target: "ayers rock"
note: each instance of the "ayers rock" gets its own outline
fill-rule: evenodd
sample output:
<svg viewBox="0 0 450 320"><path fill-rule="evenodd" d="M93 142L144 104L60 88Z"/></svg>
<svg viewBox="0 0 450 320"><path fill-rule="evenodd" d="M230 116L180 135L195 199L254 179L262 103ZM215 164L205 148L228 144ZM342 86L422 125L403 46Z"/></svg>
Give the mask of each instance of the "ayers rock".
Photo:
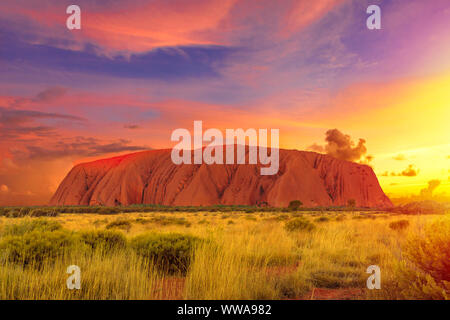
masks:
<svg viewBox="0 0 450 320"><path fill-rule="evenodd" d="M272 176L260 176L260 165L207 165L173 164L170 149L145 151L76 165L63 180L50 202L51 205L103 205L107 206L137 204L188 205L252 205L264 202L277 207L287 206L291 200L301 200L306 207L346 205L349 199L354 199L358 207L377 207L381 208L392 207L392 203L384 193L371 167L364 165L336 159L330 156L311 152L280 149L279 173Z"/></svg>

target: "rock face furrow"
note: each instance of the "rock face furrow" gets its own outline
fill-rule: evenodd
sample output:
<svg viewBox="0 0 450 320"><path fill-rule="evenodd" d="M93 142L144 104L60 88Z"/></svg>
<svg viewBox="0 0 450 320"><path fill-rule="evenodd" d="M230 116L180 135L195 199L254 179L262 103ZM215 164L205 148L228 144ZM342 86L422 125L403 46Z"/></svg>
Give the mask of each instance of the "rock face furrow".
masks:
<svg viewBox="0 0 450 320"><path fill-rule="evenodd" d="M77 165L66 176L50 201L50 205L105 205L109 206L145 203L150 204L177 205L251 205L266 203L271 206L287 206L291 200L301 200L305 207L346 205L352 198L359 207L377 207L381 208L392 207L392 203L382 190L371 167L364 165L336 159L330 156L316 153L293 150L280 150L279 173L272 176L260 176L261 165L223 165L189 164L177 165L173 164L170 157L171 149L146 151Z"/></svg>

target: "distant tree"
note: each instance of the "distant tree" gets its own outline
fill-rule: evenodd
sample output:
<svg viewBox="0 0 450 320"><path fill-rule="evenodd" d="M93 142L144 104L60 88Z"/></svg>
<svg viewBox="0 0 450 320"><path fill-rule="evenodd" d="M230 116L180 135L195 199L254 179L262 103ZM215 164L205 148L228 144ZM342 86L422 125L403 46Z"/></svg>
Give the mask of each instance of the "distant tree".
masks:
<svg viewBox="0 0 450 320"><path fill-rule="evenodd" d="M288 206L289 209L294 210L298 209L299 207L303 205L303 203L299 200L293 200L292 202L291 200Z"/></svg>
<svg viewBox="0 0 450 320"><path fill-rule="evenodd" d="M349 199L347 203L348 207L354 208L355 206L356 208L356 200L354 199Z"/></svg>

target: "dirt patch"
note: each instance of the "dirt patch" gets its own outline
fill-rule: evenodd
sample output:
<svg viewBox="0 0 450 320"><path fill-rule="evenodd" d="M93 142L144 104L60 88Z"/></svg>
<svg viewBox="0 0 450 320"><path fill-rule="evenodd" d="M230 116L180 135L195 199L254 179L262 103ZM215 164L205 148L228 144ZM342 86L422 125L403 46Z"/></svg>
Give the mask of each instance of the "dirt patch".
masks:
<svg viewBox="0 0 450 320"><path fill-rule="evenodd" d="M266 273L269 275L277 277L282 276L287 274L291 274L295 272L301 264L299 260L298 262L295 263L290 265L284 266L274 266L266 267Z"/></svg>
<svg viewBox="0 0 450 320"><path fill-rule="evenodd" d="M184 298L183 296L186 278L169 277L158 282L155 286L154 292L157 296L157 299L166 300L181 300Z"/></svg>

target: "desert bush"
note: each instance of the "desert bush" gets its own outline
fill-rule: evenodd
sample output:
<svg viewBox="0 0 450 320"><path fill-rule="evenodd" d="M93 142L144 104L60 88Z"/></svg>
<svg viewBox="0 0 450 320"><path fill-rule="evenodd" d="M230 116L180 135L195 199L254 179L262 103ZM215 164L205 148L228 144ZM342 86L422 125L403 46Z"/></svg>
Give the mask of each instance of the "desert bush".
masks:
<svg viewBox="0 0 450 320"><path fill-rule="evenodd" d="M450 224L448 220L434 223L426 227L423 234L415 235L408 239L404 247L404 253L405 261L402 261L397 268L396 287L397 298L416 299L450 299Z"/></svg>
<svg viewBox="0 0 450 320"><path fill-rule="evenodd" d="M315 229L315 225L307 220L303 218L295 218L285 223L285 229L290 232L303 230L306 231L311 231Z"/></svg>
<svg viewBox="0 0 450 320"><path fill-rule="evenodd" d="M9 211L7 208L1 208L0 206L0 216L7 216L7 215Z"/></svg>
<svg viewBox="0 0 450 320"><path fill-rule="evenodd" d="M450 300L450 282L446 281L437 281L429 274L417 269L409 263L401 262L396 268L396 278L395 276L394 284L390 283L387 284L385 294L392 299L438 300Z"/></svg>
<svg viewBox="0 0 450 320"><path fill-rule="evenodd" d="M186 274L189 267L194 247L200 240L199 238L188 235L178 234L159 234L151 233L135 237L131 242L131 246L135 249L137 253L150 260L156 265L158 269L171 274Z"/></svg>
<svg viewBox="0 0 450 320"><path fill-rule="evenodd" d="M130 221L125 219L118 219L114 221L113 221L106 225L105 229L112 229L117 228L115 229L120 229L124 230L128 232L131 229L132 225Z"/></svg>
<svg viewBox="0 0 450 320"><path fill-rule="evenodd" d="M351 208L354 208L356 205L356 200L354 199L349 199L347 202L347 206Z"/></svg>
<svg viewBox="0 0 450 320"><path fill-rule="evenodd" d="M100 230L98 231L88 231L80 233L81 240L91 248L94 249L101 249L108 250L125 248L127 244L126 237L120 232L109 230Z"/></svg>
<svg viewBox="0 0 450 320"><path fill-rule="evenodd" d="M62 256L69 250L75 246L77 240L72 233L65 231L59 230L51 232L34 231L25 233L22 235L11 235L3 237L0 241L0 250L5 258L9 261L16 264L24 266L30 266L38 268L46 261L50 261Z"/></svg>
<svg viewBox="0 0 450 320"><path fill-rule="evenodd" d="M426 228L425 235L413 237L407 244L405 252L406 257L421 270L426 273L431 275L436 281L440 282L445 281L450 282L450 223L442 221L433 224Z"/></svg>
<svg viewBox="0 0 450 320"><path fill-rule="evenodd" d="M288 206L288 208L292 210L296 210L304 204L299 200L293 200L292 202L291 200Z"/></svg>
<svg viewBox="0 0 450 320"><path fill-rule="evenodd" d="M389 227L394 230L402 230L406 229L409 225L409 221L407 220L397 220L399 221L394 221L389 224Z"/></svg>
<svg viewBox="0 0 450 320"><path fill-rule="evenodd" d="M6 225L2 233L3 235L8 236L8 235L15 236L23 235L27 233L35 231L48 232L56 231L63 229L60 223L56 221L52 221L44 219L29 219L31 220L26 220L19 223L15 224Z"/></svg>

